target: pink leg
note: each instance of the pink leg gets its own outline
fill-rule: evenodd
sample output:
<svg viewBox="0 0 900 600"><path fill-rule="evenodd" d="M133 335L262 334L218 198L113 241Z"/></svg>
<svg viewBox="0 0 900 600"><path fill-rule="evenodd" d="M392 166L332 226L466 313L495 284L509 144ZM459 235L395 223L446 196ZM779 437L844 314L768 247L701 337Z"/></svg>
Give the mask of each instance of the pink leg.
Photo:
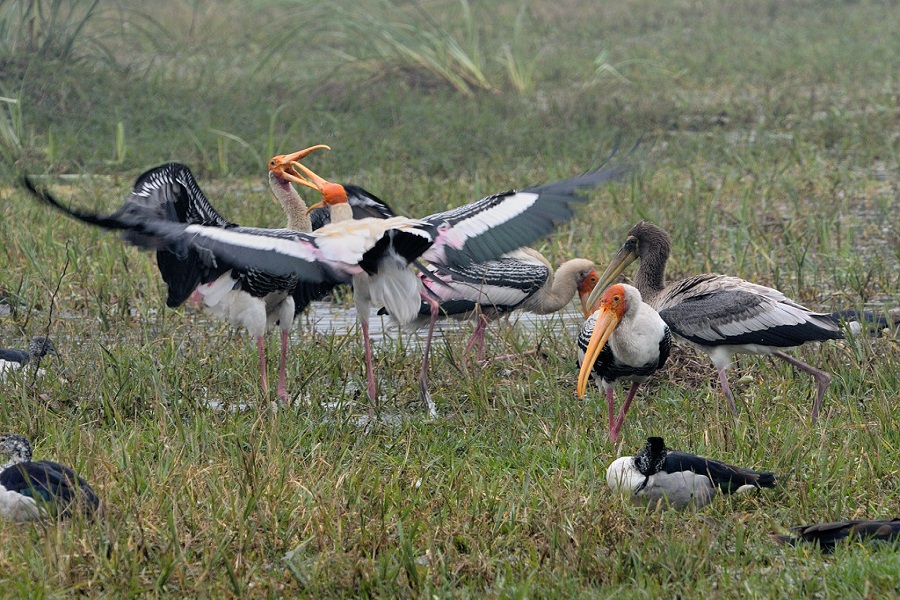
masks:
<svg viewBox="0 0 900 600"><path fill-rule="evenodd" d="M817 420L820 408L824 399L824 395L832 377L826 372L819 370L804 362L777 350L773 355L786 361L798 368L812 375L817 380L817 393L811 416L811 423L815 424Z"/></svg>
<svg viewBox="0 0 900 600"><path fill-rule="evenodd" d="M424 301L429 304L430 310L430 316L428 332L425 346L423 354L423 361L420 376L420 393L422 398L426 403L430 417L436 417L437 413L435 405L429 391L429 378L428 374L430 355L430 351L434 329L439 311L439 306L438 302L426 294L421 294Z"/></svg>
<svg viewBox="0 0 900 600"><path fill-rule="evenodd" d="M614 388L611 386L606 389L606 394L608 413L609 434L611 441L615 442L614 433L615 414L614 405Z"/></svg>
<svg viewBox="0 0 900 600"><path fill-rule="evenodd" d="M267 396L268 393L268 388L267 373L265 351L265 341L263 336L257 337L257 343L261 376L261 383L263 391Z"/></svg>
<svg viewBox="0 0 900 600"><path fill-rule="evenodd" d="M738 415L738 410L736 405L729 385L725 368L723 368L718 370L718 372L724 394L729 403L732 413L736 418Z"/></svg>
<svg viewBox="0 0 900 600"><path fill-rule="evenodd" d="M286 404L289 404L289 398L286 389L286 359L289 340L289 330L282 330L282 339L281 356L279 372L279 379L277 389L277 397Z"/></svg>
<svg viewBox="0 0 900 600"><path fill-rule="evenodd" d="M374 418L377 398L377 388L375 379L370 340L369 335L368 319L360 320L364 345L366 369L367 383L367 391L370 404L369 411L370 417Z"/></svg>
<svg viewBox="0 0 900 600"><path fill-rule="evenodd" d="M466 353L470 352L473 347L477 342L478 349L476 361L482 360L484 342L485 338L487 323L487 317L482 314L478 314L478 323L475 330L469 340L464 351Z"/></svg>
<svg viewBox="0 0 900 600"><path fill-rule="evenodd" d="M636 394L640 384L636 382L634 382L628 393L625 401L619 412L618 418L616 420L614 428L610 435L611 441L615 442L617 439L624 422L625 417Z"/></svg>

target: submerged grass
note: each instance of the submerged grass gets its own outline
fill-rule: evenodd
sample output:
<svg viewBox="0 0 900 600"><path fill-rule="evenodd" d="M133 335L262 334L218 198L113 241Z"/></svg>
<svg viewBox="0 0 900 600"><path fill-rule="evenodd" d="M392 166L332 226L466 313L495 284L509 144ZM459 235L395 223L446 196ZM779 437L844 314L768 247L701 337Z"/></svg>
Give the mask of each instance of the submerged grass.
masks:
<svg viewBox="0 0 900 600"><path fill-rule="evenodd" d="M700 513L648 513L609 495L603 475L612 458L600 394L574 399L576 310L531 329L492 326L488 353L520 352L539 345L540 353L475 369L460 355L469 327L447 333L435 349L432 390L442 417L426 422L417 390L419 343L404 333L377 348L383 421L360 426L366 411L358 332L315 333L308 316L295 327L288 379L298 405L272 414L258 389L255 349L245 336L184 309L164 309L164 291L152 257L37 206L10 186L0 188L0 292L25 304L0 322L3 345L22 345L32 335L49 332L63 353L42 379L23 372L0 383L0 427L33 437L37 456L71 464L93 484L107 507L101 520L39 525L5 524L0 533L0 581L7 596L112 595L387 597L883 596L897 594L899 557L891 551L850 544L828 558L811 549L778 547L768 536L798 522L898 515L896 400L900 391L900 348L895 337L861 337L800 349L795 354L833 374L820 426L808 427L815 383L782 362L743 356L730 376L743 413L732 419L707 358L682 348L637 399L623 433L627 452L659 434L675 447L778 473L780 487L756 496L721 499ZM336 29L297 26L288 45L271 34L283 15L320 16L323 6L271 3L180 3L153 17L125 0L81 31L103 41L116 59L64 61L23 51L3 54L3 131L5 173L43 173L65 201L99 210L115 209L137 173L170 159L186 162L221 213L240 223L274 227L284 221L264 187L262 159L317 142L335 149L309 165L328 178L364 185L403 213L420 216L501 190L579 173L601 159L618 137L646 140L632 158L641 165L630 181L595 193L592 206L538 247L555 265L578 254L606 262L633 223L645 217L669 229L674 241L671 276L718 270L772 286L816 309L896 306L900 295L900 236L897 229L896 49L888 5L876 2L625 3L463 4L392 5L391 20L399 29L427 15L464 50L498 93L461 93L386 53L361 65L375 21L332 49Z"/></svg>

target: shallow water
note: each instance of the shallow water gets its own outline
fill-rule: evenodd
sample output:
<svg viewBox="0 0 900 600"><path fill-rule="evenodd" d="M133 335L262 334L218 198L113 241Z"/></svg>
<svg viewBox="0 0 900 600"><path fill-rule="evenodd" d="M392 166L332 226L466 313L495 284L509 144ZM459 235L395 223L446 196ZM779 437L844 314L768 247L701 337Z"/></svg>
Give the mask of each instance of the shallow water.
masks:
<svg viewBox="0 0 900 600"><path fill-rule="evenodd" d="M311 328L317 333L325 335L340 335L357 332L358 327L356 310L354 306L346 307L326 302L314 302L307 313L300 317L301 327ZM528 332L535 332L544 329L549 323L555 323L553 327L563 327L576 331L584 320L574 301L561 312L548 315L537 315L529 313L513 313L508 320L518 329ZM402 330L391 317L374 315L370 317L369 334L373 344L378 345L395 341L401 336L411 336L420 343L425 342L427 335L427 324L414 331ZM448 318L438 320L435 327L434 340L442 339L448 334L455 334L460 331L469 336L473 330L475 321L460 321ZM495 324L488 326L489 333Z"/></svg>

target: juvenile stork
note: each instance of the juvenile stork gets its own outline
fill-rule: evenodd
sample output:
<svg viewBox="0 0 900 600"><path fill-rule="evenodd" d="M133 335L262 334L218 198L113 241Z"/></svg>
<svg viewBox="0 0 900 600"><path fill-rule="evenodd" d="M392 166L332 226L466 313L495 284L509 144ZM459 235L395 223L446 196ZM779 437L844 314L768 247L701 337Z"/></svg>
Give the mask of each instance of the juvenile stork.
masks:
<svg viewBox="0 0 900 600"><path fill-rule="evenodd" d="M608 486L616 493L630 494L635 501L643 501L658 506L669 506L679 509L692 505L699 508L710 503L716 493L741 493L763 487L772 488L776 482L774 474L770 472L761 472L736 466L720 461L688 453L668 450L661 437L649 437L643 450L635 455L618 458L607 468L606 477Z"/></svg>
<svg viewBox="0 0 900 600"><path fill-rule="evenodd" d="M1 434L0 439L0 515L15 521L28 521L46 517L61 518L70 516L76 507L89 516L95 513L99 507L99 499L88 483L67 467L51 461L32 461L32 448L27 438L17 434Z"/></svg>
<svg viewBox="0 0 900 600"><path fill-rule="evenodd" d="M334 284L349 282L355 274L367 273L373 302L384 305L401 323L411 321L418 313L420 300L417 276L406 267L418 258L449 265L464 265L492 259L530 243L551 232L560 223L571 218L576 205L587 201L575 191L610 181L624 172L625 166L598 169L576 177L520 190L496 194L466 205L419 219L396 217L388 219L364 219L332 223L311 234L296 231L237 227L212 227L167 221L139 206L130 206L112 216L103 216L64 207L45 190L39 191L27 177L22 180L27 190L38 199L79 220L105 228L131 232L126 241L147 248L169 250L180 258L193 251L207 268L248 270L254 269L271 276L295 277L303 282Z"/></svg>
<svg viewBox="0 0 900 600"><path fill-rule="evenodd" d="M631 229L624 244L612 259L589 300L590 304L635 260L640 259L640 265L634 283L646 302L657 311L675 335L693 345L710 356L718 372L723 392L734 415L738 412L725 372L736 353L773 355L812 375L817 381L818 388L810 420L815 424L830 379L830 375L782 352L783 348L795 347L811 341L821 341L844 338L838 325L830 315L813 312L787 298L780 291L735 277L715 274L703 274L665 284L665 266L671 250L671 239L664 230L644 220Z"/></svg>
<svg viewBox="0 0 900 600"><path fill-rule="evenodd" d="M616 443L628 409L639 388L654 372L663 367L669 355L671 346L671 336L669 328L657 312L642 300L640 292L634 287L624 284L615 284L606 289L599 299L599 309L585 321L577 340L580 369L577 386L578 397L584 397L589 377L593 377L600 389L605 391L608 408L610 442ZM632 384L625 401L616 417L614 406L614 395L615 383L618 379L630 380Z"/></svg>

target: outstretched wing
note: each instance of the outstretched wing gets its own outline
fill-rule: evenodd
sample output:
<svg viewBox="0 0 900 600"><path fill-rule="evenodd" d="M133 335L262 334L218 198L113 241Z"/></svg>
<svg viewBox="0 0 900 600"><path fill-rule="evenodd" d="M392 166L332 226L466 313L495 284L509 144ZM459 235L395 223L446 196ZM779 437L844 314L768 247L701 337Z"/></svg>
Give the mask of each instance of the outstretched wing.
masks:
<svg viewBox="0 0 900 600"><path fill-rule="evenodd" d="M521 190L496 194L466 205L429 216L423 219L437 228L439 233L435 244L422 256L427 260L438 263L464 265L474 262L483 262L528 245L553 231L559 224L572 218L576 206L587 202L586 198L577 194L578 190L592 187L622 178L629 168L624 165L603 167L583 175Z"/></svg>

